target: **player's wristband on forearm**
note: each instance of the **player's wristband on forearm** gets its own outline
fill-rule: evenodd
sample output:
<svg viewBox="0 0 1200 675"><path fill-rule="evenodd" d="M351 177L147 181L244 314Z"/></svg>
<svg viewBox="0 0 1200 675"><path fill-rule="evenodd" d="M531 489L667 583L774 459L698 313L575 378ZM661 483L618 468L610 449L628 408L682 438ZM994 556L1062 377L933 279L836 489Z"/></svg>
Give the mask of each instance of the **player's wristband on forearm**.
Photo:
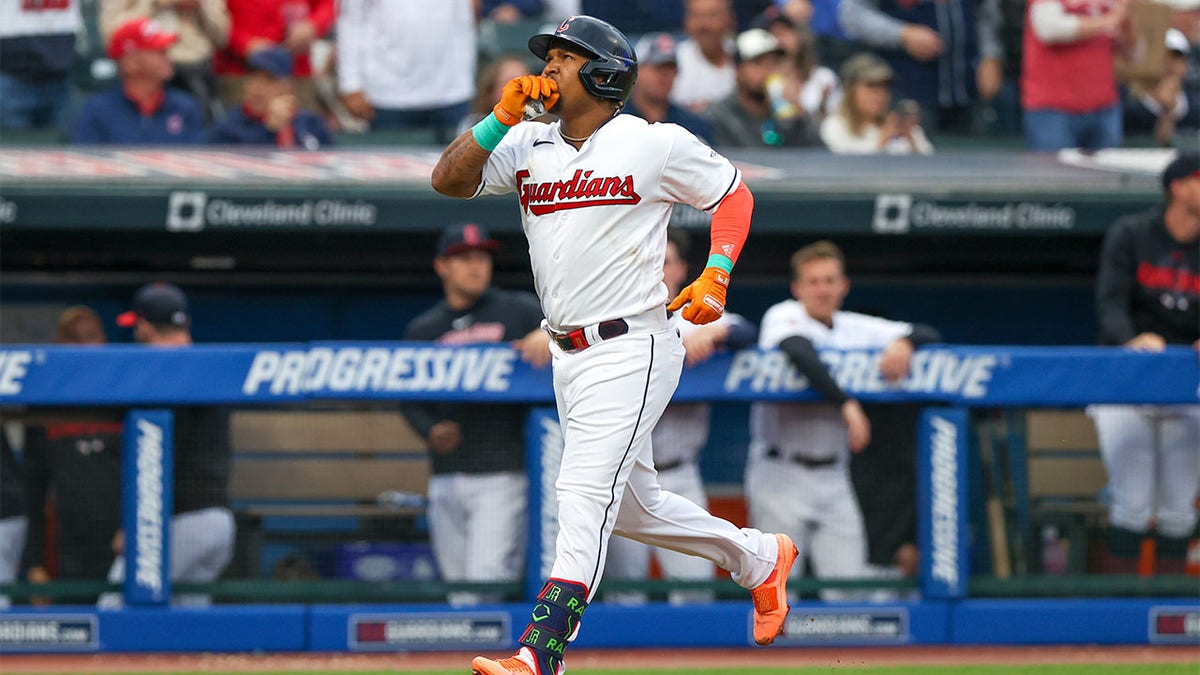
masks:
<svg viewBox="0 0 1200 675"><path fill-rule="evenodd" d="M706 267L715 267L728 273L732 273L733 264L732 260L727 256L720 254L711 254L707 260Z"/></svg>
<svg viewBox="0 0 1200 675"><path fill-rule="evenodd" d="M488 114L485 118L473 126L471 130L473 136L482 149L491 153L511 128L498 120L493 112Z"/></svg>

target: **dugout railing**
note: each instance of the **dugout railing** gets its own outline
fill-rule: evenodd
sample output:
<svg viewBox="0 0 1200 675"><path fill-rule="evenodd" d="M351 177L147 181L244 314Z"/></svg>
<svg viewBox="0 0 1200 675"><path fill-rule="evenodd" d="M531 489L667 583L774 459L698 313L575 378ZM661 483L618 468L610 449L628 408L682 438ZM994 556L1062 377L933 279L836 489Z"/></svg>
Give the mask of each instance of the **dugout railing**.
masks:
<svg viewBox="0 0 1200 675"><path fill-rule="evenodd" d="M197 346L187 350L153 350L125 345L96 350L36 346L0 348L0 410L6 420L68 416L82 409L131 410L126 429L139 429L139 420L169 426L171 405L229 405L236 468L230 485L239 517L239 572L208 586L177 585L174 592L211 594L217 601L207 618L253 610L257 619L299 610L304 614L302 648L365 649L476 644L461 632L492 636L510 631L525 597L545 578L554 528L551 492L556 442L548 371L531 369L503 347L444 347L402 343ZM933 642L987 638L955 626L954 612L1010 612L1006 601L973 598L1092 596L1097 607L1040 607L1046 613L1107 611L1117 626L1064 636L1061 626L1049 632L1063 640L1170 641L1193 638L1200 615L1196 579L1183 574L1087 576L1078 559L1068 557L1062 574L1046 574L1038 547L1042 525L1054 525L1063 541L1080 547L1103 518L1096 486L1094 447L1088 449L1080 410L1090 403L1196 403L1199 378L1195 351L1181 348L1150 356L1106 348L929 347L918 352L911 376L895 388L877 378L870 352L826 352L822 356L845 388L866 401L917 401L927 406L919 433L917 485L922 566L918 580L803 581L795 585L813 627L793 626L799 644ZM531 493L528 567L522 582L499 586L448 585L426 578L379 582L315 579L308 570L282 568L284 582L263 579L262 546L312 536L313 516L323 520L328 541L421 543L422 489L428 473L418 440L406 429L396 406L414 399L534 404L527 431ZM813 399L805 384L776 352L743 351L685 371L676 400L730 402ZM681 626L667 642L736 645L745 612L744 591L727 580L708 583L606 582L604 590L644 592L655 612L673 611L662 599L670 588L713 590L714 602L688 611L725 629ZM95 630L117 620L116 637L95 647L126 649L134 633L122 633L155 612L181 620L169 607L170 584L161 565L158 580L132 574L123 589L127 609L112 613L84 611ZM126 433L126 533L136 547L138 528L145 526L146 465L136 434ZM0 621L20 621L57 609L20 607L29 595L84 594L113 589L102 583L62 581L36 588L21 583L0 588L18 603ZM819 592L830 589L888 591L888 600L825 604ZM445 598L461 591L488 593L502 604L475 610L449 607ZM618 604L588 615L615 613L624 628L603 633L596 644L638 643ZM397 618L425 623L395 629L396 641L371 638ZM442 639L418 640L448 612L453 618ZM153 643L170 650L195 643L174 640L169 628ZM339 427L360 436L351 448L330 431ZM248 610L241 603L272 603L274 609ZM1020 641L1033 635L1008 631L1003 639ZM392 556L418 555L418 545ZM210 648L237 648L237 640Z"/></svg>

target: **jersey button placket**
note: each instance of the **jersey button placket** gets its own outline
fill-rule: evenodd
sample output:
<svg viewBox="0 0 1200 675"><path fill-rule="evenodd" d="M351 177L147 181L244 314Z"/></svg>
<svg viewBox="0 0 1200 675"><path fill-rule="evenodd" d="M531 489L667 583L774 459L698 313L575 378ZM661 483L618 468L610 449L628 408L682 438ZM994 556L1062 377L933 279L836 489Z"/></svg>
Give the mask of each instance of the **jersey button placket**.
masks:
<svg viewBox="0 0 1200 675"><path fill-rule="evenodd" d="M566 211L560 211L557 215L555 226L555 230L553 238L554 244L552 258L555 262L560 261L563 246L562 241L562 233L567 224L568 214Z"/></svg>
<svg viewBox="0 0 1200 675"><path fill-rule="evenodd" d="M556 263L560 262L562 252L567 234L567 228L570 218L570 210L561 210L556 212L556 221L552 237L554 244L552 258ZM553 275L555 280L554 287L559 288L563 286L565 280L566 272L562 266L555 264L553 268ZM552 295L553 299L558 299L559 295L556 290Z"/></svg>

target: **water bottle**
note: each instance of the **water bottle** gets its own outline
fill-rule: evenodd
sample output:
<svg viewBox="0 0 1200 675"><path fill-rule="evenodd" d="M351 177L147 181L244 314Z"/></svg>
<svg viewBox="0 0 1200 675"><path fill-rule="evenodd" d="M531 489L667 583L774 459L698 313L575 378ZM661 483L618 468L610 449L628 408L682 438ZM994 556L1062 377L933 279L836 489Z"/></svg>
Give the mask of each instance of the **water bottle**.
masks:
<svg viewBox="0 0 1200 675"><path fill-rule="evenodd" d="M400 510L405 509L423 509L426 505L426 498L420 494L396 491L397 490L385 490L378 495L376 501L377 505L383 507Z"/></svg>
<svg viewBox="0 0 1200 675"><path fill-rule="evenodd" d="M1044 573L1060 576L1066 574L1068 561L1068 543L1062 539L1057 526L1048 524L1042 527L1042 568Z"/></svg>
<svg viewBox="0 0 1200 675"><path fill-rule="evenodd" d="M785 97L785 80L781 74L776 73L769 76L766 85L773 118L780 120L787 120L797 117L800 113L798 106Z"/></svg>

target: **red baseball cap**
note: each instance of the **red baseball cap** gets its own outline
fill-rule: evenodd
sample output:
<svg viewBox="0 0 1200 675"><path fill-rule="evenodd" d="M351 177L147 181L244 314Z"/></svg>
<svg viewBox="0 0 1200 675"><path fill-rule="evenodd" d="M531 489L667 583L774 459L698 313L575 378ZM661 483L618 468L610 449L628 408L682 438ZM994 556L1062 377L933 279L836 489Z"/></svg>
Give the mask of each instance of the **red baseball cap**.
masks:
<svg viewBox="0 0 1200 675"><path fill-rule="evenodd" d="M177 33L163 30L157 22L147 17L131 19L119 26L113 33L109 41L108 50L109 57L115 60L130 52L147 50L156 51L165 50L176 42L179 38Z"/></svg>

